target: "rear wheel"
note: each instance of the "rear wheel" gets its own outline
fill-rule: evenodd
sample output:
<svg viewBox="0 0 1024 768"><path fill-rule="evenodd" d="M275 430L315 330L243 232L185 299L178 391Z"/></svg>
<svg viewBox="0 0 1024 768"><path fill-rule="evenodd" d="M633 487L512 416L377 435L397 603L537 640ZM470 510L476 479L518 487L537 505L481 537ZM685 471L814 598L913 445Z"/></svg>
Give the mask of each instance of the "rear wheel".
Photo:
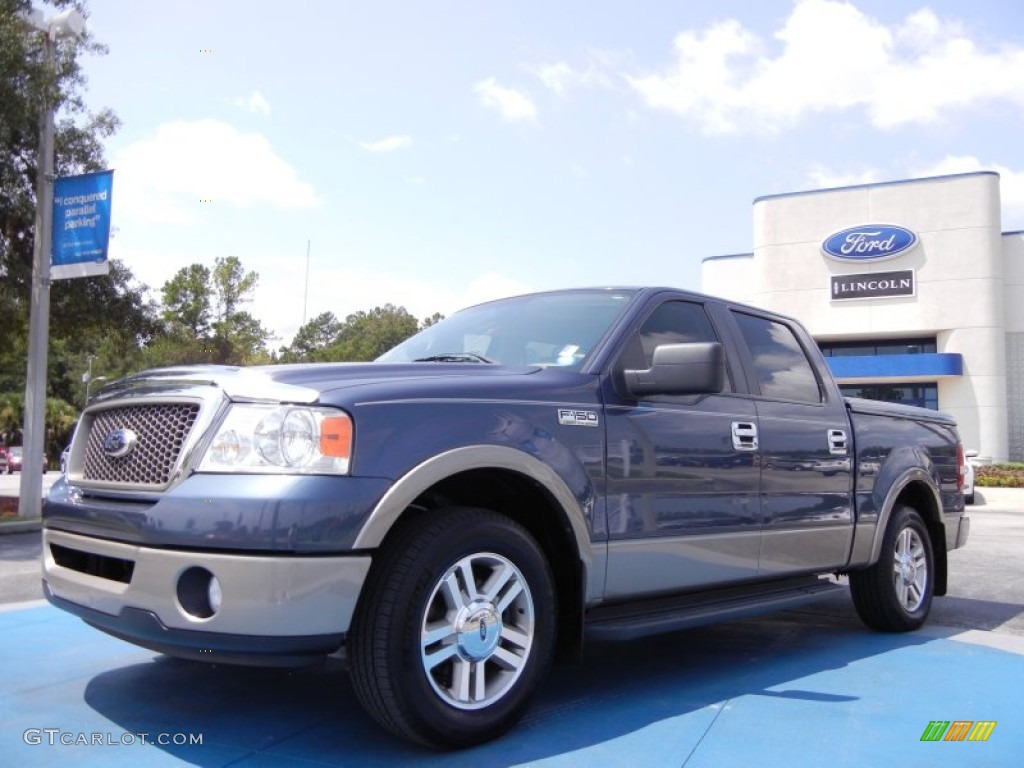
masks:
<svg viewBox="0 0 1024 768"><path fill-rule="evenodd" d="M487 510L456 508L426 513L399 530L381 553L351 627L349 646L353 684L364 707L381 724L402 737L436 748L463 747L497 737L517 721L550 663L555 643L555 595L550 570L539 546L525 528L503 516Z"/></svg>
<svg viewBox="0 0 1024 768"><path fill-rule="evenodd" d="M902 506L894 510L885 533L878 562L864 570L850 573L851 594L858 614L867 625L878 630L899 632L917 629L924 623L930 610L934 586L934 561L930 536L926 526L919 513L912 507Z"/></svg>

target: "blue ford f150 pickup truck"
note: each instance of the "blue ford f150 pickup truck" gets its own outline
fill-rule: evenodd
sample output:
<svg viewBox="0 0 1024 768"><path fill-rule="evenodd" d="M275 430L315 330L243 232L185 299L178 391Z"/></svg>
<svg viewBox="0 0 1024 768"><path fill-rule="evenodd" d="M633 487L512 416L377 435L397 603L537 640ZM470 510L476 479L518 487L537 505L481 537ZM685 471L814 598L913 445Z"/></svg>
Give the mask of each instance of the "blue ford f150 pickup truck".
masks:
<svg viewBox="0 0 1024 768"><path fill-rule="evenodd" d="M79 421L65 476L53 486L44 507L44 591L50 601L114 636L175 656L235 663L297 665L343 653L362 704L381 724L403 737L436 747L461 747L499 735L519 718L557 651L576 650L586 637L630 638L796 604L838 588L833 576L847 574L856 609L869 627L909 631L924 623L934 596L946 593L948 551L965 544L969 528L962 497L963 456L954 421L939 412L843 398L810 336L792 319L701 295L662 288L557 291L502 300L466 309L414 336L373 363L301 365L257 368L197 367L144 372L105 386Z"/></svg>

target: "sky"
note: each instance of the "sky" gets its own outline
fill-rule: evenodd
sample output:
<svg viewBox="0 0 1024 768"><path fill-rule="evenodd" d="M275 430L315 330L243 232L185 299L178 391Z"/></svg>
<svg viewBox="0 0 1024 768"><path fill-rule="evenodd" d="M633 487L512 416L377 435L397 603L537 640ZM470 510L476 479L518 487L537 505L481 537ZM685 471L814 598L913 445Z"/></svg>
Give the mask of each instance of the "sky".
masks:
<svg viewBox="0 0 1024 768"><path fill-rule="evenodd" d="M1000 173L1003 231L1024 230L1024 4L1017 0L854 0L575 0L490 3L453 0L240 2L236 0L89 0L89 28L110 54L83 58L90 108L112 107L124 125L105 145L114 174L111 257L121 259L154 293L183 266L235 255L260 278L250 310L275 336L271 348L287 344L303 321L330 310L339 318L391 302L420 318L506 295L563 287L653 284L700 290L702 258L752 251L753 199L764 195L981 170Z"/></svg>

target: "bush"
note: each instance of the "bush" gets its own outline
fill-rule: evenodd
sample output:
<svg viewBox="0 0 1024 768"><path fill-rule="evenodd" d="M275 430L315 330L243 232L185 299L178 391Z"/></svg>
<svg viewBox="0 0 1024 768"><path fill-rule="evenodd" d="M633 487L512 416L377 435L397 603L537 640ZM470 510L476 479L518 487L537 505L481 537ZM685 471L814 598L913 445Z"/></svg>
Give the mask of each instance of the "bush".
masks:
<svg viewBox="0 0 1024 768"><path fill-rule="evenodd" d="M975 467L975 485L979 487L997 487L1024 488L1024 463L1005 463Z"/></svg>

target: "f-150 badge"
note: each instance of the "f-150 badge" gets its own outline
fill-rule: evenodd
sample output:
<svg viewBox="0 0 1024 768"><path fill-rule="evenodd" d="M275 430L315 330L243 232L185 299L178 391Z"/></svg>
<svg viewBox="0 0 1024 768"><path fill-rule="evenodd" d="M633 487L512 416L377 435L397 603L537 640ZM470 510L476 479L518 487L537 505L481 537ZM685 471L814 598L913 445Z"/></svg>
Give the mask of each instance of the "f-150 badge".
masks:
<svg viewBox="0 0 1024 768"><path fill-rule="evenodd" d="M571 409L558 409L558 418L559 424L569 426L584 426L597 427L599 424L599 418L597 413L592 411Z"/></svg>

